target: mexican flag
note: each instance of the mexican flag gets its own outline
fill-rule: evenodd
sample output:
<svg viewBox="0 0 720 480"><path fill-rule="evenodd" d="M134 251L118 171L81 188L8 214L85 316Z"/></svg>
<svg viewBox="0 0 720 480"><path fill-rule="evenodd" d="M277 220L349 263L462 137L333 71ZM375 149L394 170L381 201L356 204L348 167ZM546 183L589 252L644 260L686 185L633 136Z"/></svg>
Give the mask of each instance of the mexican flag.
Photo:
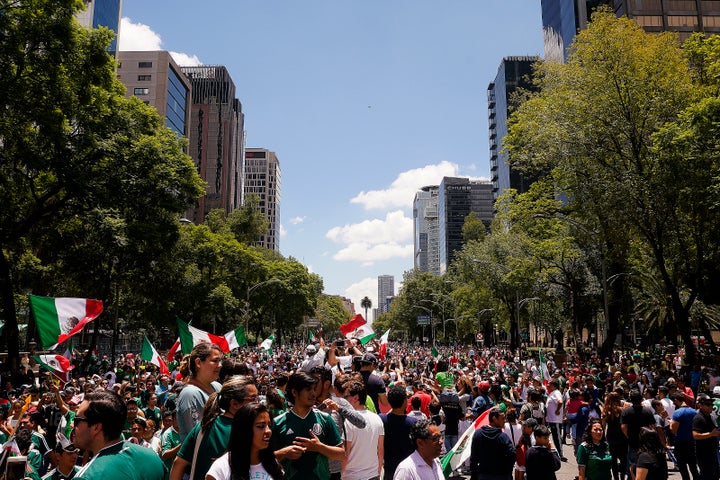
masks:
<svg viewBox="0 0 720 480"><path fill-rule="evenodd" d="M229 350L232 350L241 346L247 344L247 342L243 326L240 326L234 330L227 332L224 336L227 342Z"/></svg>
<svg viewBox="0 0 720 480"><path fill-rule="evenodd" d="M194 346L203 342L212 343L218 345L224 353L230 352L228 342L225 337L212 334L189 325L178 318L177 322L182 351L185 354L189 354Z"/></svg>
<svg viewBox="0 0 720 480"><path fill-rule="evenodd" d="M181 348L181 342L179 336L174 344L173 344L168 352L167 358L167 362L169 363L174 361L176 352Z"/></svg>
<svg viewBox="0 0 720 480"><path fill-rule="evenodd" d="M359 327L352 332L346 335L345 334L346 338L355 338L359 339L361 344L364 345L366 344L376 336L376 334L370 325L365 324Z"/></svg>
<svg viewBox="0 0 720 480"><path fill-rule="evenodd" d="M57 298L29 295L30 304L36 323L43 349L54 349L59 344L64 342L70 337L80 332L86 324L99 316L103 310L102 301L90 299L61 297Z"/></svg>
<svg viewBox="0 0 720 480"><path fill-rule="evenodd" d="M547 385L550 379L547 363L543 355L542 350L539 350L540 368L542 379L542 381L543 385Z"/></svg>
<svg viewBox="0 0 720 480"><path fill-rule="evenodd" d="M387 347L390 329L389 329L381 336L380 341L379 350L378 352L380 356L381 360L384 360L387 352Z"/></svg>
<svg viewBox="0 0 720 480"><path fill-rule="evenodd" d="M309 335L307 336L309 337L308 339L311 343L315 341L315 337L312 331L313 330L308 330Z"/></svg>
<svg viewBox="0 0 720 480"><path fill-rule="evenodd" d="M74 368L71 363L69 359L62 355L57 355L51 354L49 355L44 355L34 356L33 359L50 371L56 371L62 373L66 373Z"/></svg>
<svg viewBox="0 0 720 480"><path fill-rule="evenodd" d="M361 314L357 314L346 324L342 324L340 327L341 333L349 339L348 335L353 333L356 329L366 324L367 322L362 316Z"/></svg>
<svg viewBox="0 0 720 480"><path fill-rule="evenodd" d="M271 353L272 351L272 345L274 341L274 336L275 335L271 334L257 347Z"/></svg>
<svg viewBox="0 0 720 480"><path fill-rule="evenodd" d="M473 435L477 429L489 424L489 418L490 408L479 416L466 430L455 445L441 460L443 471L445 478L449 478L452 472L460 467L466 460L470 458L472 439Z"/></svg>
<svg viewBox="0 0 720 480"><path fill-rule="evenodd" d="M431 356L435 359L437 359L439 357L439 353L435 347L434 345L431 349Z"/></svg>
<svg viewBox="0 0 720 480"><path fill-rule="evenodd" d="M165 363L149 340L144 336L142 349L141 354L142 359L151 363L159 368L161 374L169 375L170 373Z"/></svg>

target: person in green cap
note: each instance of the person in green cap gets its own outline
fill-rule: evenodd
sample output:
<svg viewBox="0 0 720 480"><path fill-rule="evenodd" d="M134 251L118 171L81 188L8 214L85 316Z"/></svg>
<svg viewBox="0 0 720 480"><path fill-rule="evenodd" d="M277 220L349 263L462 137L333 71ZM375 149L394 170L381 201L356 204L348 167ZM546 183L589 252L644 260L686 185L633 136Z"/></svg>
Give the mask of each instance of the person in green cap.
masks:
<svg viewBox="0 0 720 480"><path fill-rule="evenodd" d="M106 390L96 390L86 395L74 418L74 446L87 450L93 454L89 462L76 474L75 479L90 480L163 480L165 475L165 467L162 461L154 451L122 440L121 435L127 414L125 402L116 393Z"/></svg>

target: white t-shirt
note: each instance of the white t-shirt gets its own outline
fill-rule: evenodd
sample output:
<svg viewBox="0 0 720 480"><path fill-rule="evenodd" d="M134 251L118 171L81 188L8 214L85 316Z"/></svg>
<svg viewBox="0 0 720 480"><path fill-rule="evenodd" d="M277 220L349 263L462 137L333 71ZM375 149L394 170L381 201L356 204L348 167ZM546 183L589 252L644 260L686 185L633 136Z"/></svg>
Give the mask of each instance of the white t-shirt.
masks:
<svg viewBox="0 0 720 480"><path fill-rule="evenodd" d="M231 480L232 475L229 463L229 457L228 453L226 453L215 460L208 471L206 475L212 477L216 480ZM272 478L260 463L255 465L250 465L249 479L254 480L272 480Z"/></svg>
<svg viewBox="0 0 720 480"><path fill-rule="evenodd" d="M563 398L561 392L557 389L548 395L547 402L546 418L546 422L551 423L563 423L563 412L561 407L560 409L560 413L556 414L557 406L561 403Z"/></svg>
<svg viewBox="0 0 720 480"><path fill-rule="evenodd" d="M358 410L357 412L365 418L366 426L363 428L358 428L352 425L349 421L345 420L345 426L346 440L351 443L347 463L342 473L343 480L360 480L374 477L378 475L379 470L378 443L381 437L384 437L384 424L378 415L366 410Z"/></svg>

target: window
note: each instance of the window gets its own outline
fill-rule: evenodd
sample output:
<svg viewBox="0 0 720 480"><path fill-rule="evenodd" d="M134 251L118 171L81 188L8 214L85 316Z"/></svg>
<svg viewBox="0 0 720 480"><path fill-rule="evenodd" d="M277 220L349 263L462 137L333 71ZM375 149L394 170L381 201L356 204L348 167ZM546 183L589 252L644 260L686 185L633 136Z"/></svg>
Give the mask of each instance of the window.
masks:
<svg viewBox="0 0 720 480"><path fill-rule="evenodd" d="M145 61L143 62L139 62L138 64L138 68L152 68L153 65L152 62Z"/></svg>
<svg viewBox="0 0 720 480"><path fill-rule="evenodd" d="M150 81L152 76L150 75L138 75L137 81Z"/></svg>
<svg viewBox="0 0 720 480"><path fill-rule="evenodd" d="M149 93L149 88L134 88L134 95L148 95Z"/></svg>

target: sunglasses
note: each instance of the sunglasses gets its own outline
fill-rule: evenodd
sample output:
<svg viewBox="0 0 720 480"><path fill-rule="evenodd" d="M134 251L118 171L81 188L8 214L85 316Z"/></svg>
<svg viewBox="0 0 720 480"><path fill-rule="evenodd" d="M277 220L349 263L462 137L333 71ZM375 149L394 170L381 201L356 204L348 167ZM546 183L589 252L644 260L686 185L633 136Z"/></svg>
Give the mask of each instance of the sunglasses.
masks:
<svg viewBox="0 0 720 480"><path fill-rule="evenodd" d="M74 422L76 426L79 422L85 422L89 425L91 424L90 420L86 417L79 416L75 416L74 418Z"/></svg>

